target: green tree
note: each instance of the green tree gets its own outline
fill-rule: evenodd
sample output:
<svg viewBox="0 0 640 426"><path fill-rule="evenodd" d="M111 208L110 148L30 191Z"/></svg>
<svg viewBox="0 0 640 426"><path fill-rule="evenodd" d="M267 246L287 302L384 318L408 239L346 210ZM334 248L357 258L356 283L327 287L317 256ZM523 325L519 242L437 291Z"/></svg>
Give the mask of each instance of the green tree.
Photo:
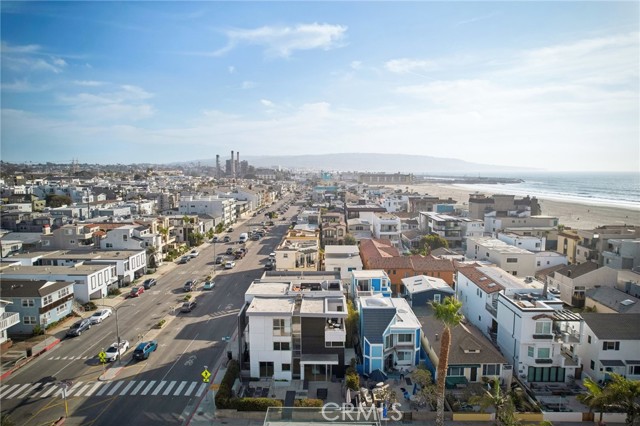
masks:
<svg viewBox="0 0 640 426"><path fill-rule="evenodd" d="M215 233L213 228L210 228L205 234L207 239L211 240L214 236Z"/></svg>
<svg viewBox="0 0 640 426"><path fill-rule="evenodd" d="M442 303L432 302L435 318L443 323L444 327L442 333L440 349L437 370L437 387L436 426L444 426L445 390L445 384L448 367L448 361L451 342L451 329L459 325L463 319L463 315L459 312L463 303L452 297L446 297Z"/></svg>
<svg viewBox="0 0 640 426"><path fill-rule="evenodd" d="M344 238L344 244L347 245L356 245L357 243L356 239L355 238L352 234L348 233L347 233Z"/></svg>
<svg viewBox="0 0 640 426"><path fill-rule="evenodd" d="M46 206L54 208L59 207L61 207L65 205L71 205L72 201L70 197L65 195L55 195L51 194L46 196Z"/></svg>
<svg viewBox="0 0 640 426"><path fill-rule="evenodd" d="M347 302L347 310L348 314L345 325L346 329L346 346L350 348L353 347L354 336L358 334L359 313L355 308L352 300L348 299Z"/></svg>
<svg viewBox="0 0 640 426"><path fill-rule="evenodd" d="M515 426L520 424L515 415L516 409L511 395L502 391L500 386L499 379L493 380L490 392L486 391L484 394L472 396L469 400L470 403L476 405L480 405L481 410L485 410L490 407L494 408L496 413L495 422L496 426Z"/></svg>
<svg viewBox="0 0 640 426"><path fill-rule="evenodd" d="M412 379L419 387L419 391L415 394L418 403L422 406L427 404L431 404L436 401L436 387L433 382L433 378L431 372L422 364L410 374Z"/></svg>
<svg viewBox="0 0 640 426"><path fill-rule="evenodd" d="M431 234L422 237L420 241L420 247L425 250L427 254L436 249L441 247L448 248L449 246L447 240L440 236L436 234Z"/></svg>
<svg viewBox="0 0 640 426"><path fill-rule="evenodd" d="M597 409L600 413L599 423L602 422L603 412L605 407L608 403L608 396L598 384L587 376L583 381L583 384L587 391L577 396L578 401L582 402L589 407L590 413Z"/></svg>
<svg viewBox="0 0 640 426"><path fill-rule="evenodd" d="M611 407L623 410L626 414L626 419L625 421L627 426L636 426L640 424L640 381L636 380L631 380L617 373L610 373L611 381L604 387L605 399L609 402Z"/></svg>

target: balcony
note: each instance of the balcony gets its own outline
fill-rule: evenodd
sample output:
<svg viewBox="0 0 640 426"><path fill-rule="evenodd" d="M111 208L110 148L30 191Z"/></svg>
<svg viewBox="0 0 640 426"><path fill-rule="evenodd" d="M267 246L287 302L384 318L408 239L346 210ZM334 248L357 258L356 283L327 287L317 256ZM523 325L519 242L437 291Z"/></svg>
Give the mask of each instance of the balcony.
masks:
<svg viewBox="0 0 640 426"><path fill-rule="evenodd" d="M346 342L346 330L343 322L338 322L328 321L325 327L325 342Z"/></svg>
<svg viewBox="0 0 640 426"><path fill-rule="evenodd" d="M19 313L4 312L0 318L0 330L5 330L14 325L20 322Z"/></svg>
<svg viewBox="0 0 640 426"><path fill-rule="evenodd" d="M562 366L565 367L578 367L580 364L580 360L579 356L568 351L562 348L561 352L562 362Z"/></svg>
<svg viewBox="0 0 640 426"><path fill-rule="evenodd" d="M555 340L556 342L573 344L577 344L581 343L580 335L578 333L574 333L563 331L561 332L556 332L555 336Z"/></svg>
<svg viewBox="0 0 640 426"><path fill-rule="evenodd" d="M494 318L497 317L497 300L494 305L494 303L489 304L488 302L485 306L486 309Z"/></svg>

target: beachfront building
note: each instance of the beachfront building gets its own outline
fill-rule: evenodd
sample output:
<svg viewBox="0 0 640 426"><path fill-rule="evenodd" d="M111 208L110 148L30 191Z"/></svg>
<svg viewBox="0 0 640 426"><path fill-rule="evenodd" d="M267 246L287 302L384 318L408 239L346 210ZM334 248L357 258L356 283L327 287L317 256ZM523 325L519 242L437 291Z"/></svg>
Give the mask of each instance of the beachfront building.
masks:
<svg viewBox="0 0 640 426"><path fill-rule="evenodd" d="M469 260L478 260L489 261L495 264L510 274L520 277L533 276L536 270L536 255L529 251L506 243L497 239L489 237L476 237L467 239L467 249L465 255Z"/></svg>
<svg viewBox="0 0 640 426"><path fill-rule="evenodd" d="M582 343L576 347L583 366L583 373L598 383L603 383L610 380L610 373L617 373L633 381L640 380L640 326L640 313L630 314L581 313L585 324Z"/></svg>
<svg viewBox="0 0 640 426"><path fill-rule="evenodd" d="M568 305L578 308L584 307L585 302L586 290L599 286L615 287L617 282L617 271L608 267L599 268L593 261L580 264L572 265L568 265L552 272L547 277L547 283L550 289L554 290L558 293L561 300Z"/></svg>
<svg viewBox="0 0 640 426"><path fill-rule="evenodd" d="M419 212L418 220L420 229L424 232L437 235L445 239L451 248L457 247L461 247L463 239L465 236L462 229L462 222L468 223L466 220L460 217L430 212Z"/></svg>
<svg viewBox="0 0 640 426"><path fill-rule="evenodd" d="M576 249L576 263L581 263L589 261L594 261L600 266L604 266L604 259L603 252L611 251L612 245L609 240L614 240L618 241L625 240L634 240L640 238L640 227L631 225L608 225L601 226L591 230L579 230L577 232L581 239Z"/></svg>
<svg viewBox="0 0 640 426"><path fill-rule="evenodd" d="M6 307L13 303L8 300L0 299L0 344L4 344L8 339L8 329L20 323L20 317L19 313L10 311L6 313Z"/></svg>
<svg viewBox="0 0 640 426"><path fill-rule="evenodd" d="M485 214L484 220L485 226L485 234L494 235L503 230L513 231L514 228L524 227L529 228L544 228L545 230L557 228L559 219L556 217L539 215L535 216L530 216L528 211L521 212L521 211L506 212L506 214L501 214L495 211Z"/></svg>
<svg viewBox="0 0 640 426"><path fill-rule="evenodd" d="M496 212L504 214L508 212L527 212L528 216L541 215L541 209L538 201L536 197L531 197L527 196L523 198L517 198L513 195L503 194L495 194L490 197L480 193L470 194L469 201L469 218L484 220L486 214L492 212Z"/></svg>
<svg viewBox="0 0 640 426"><path fill-rule="evenodd" d="M608 250L602 252L603 265L615 269L633 269L640 266L640 239L621 239L610 239Z"/></svg>

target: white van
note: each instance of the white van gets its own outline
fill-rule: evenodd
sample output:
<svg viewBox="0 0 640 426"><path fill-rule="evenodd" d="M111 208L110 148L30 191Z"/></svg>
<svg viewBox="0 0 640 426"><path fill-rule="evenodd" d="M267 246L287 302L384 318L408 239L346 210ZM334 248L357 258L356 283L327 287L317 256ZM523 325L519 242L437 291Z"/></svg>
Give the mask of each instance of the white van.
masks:
<svg viewBox="0 0 640 426"><path fill-rule="evenodd" d="M241 233L239 237L239 241L240 243L244 243L247 242L248 238L248 234L246 233Z"/></svg>

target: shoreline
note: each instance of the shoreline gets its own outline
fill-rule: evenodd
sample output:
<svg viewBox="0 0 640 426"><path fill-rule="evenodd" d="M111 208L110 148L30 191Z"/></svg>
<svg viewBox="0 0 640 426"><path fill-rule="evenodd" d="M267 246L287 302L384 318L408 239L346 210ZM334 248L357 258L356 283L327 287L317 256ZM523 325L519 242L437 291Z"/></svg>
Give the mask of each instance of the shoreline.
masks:
<svg viewBox="0 0 640 426"><path fill-rule="evenodd" d="M591 229L605 225L633 225L640 226L640 210L607 204L589 204L573 200L565 201L535 195L540 204L543 215L558 217L559 223L567 227L582 229ZM405 191L408 187L410 192L416 192L422 195L430 195L446 199L450 197L456 200L458 204L468 205L469 195L476 192L485 194L489 196L499 193L505 193L498 184L494 191L482 191L475 189L468 189L451 184L421 183L419 184L386 186L395 190L399 189ZM519 198L523 195L515 195Z"/></svg>

